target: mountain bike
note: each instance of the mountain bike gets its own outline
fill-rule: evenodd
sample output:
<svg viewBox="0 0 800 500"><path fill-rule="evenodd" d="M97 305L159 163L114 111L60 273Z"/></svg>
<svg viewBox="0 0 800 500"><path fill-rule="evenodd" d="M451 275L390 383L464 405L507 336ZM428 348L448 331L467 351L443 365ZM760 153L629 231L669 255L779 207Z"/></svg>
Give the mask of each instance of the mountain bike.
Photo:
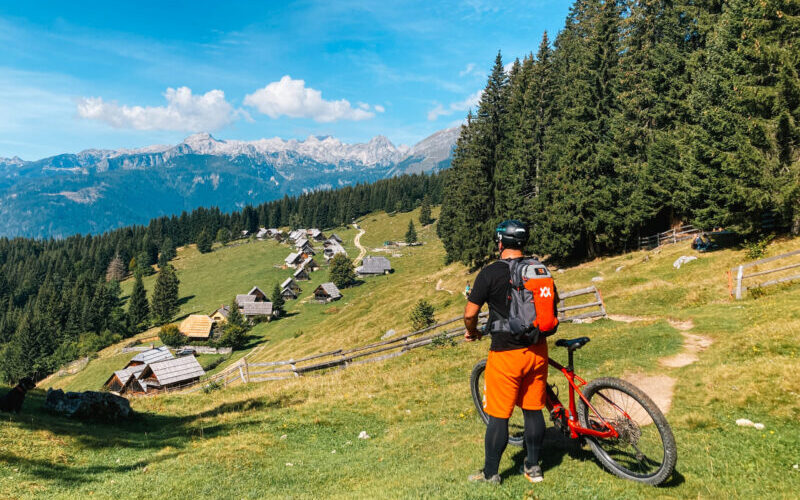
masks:
<svg viewBox="0 0 800 500"><path fill-rule="evenodd" d="M587 442L596 458L611 472L618 477L651 485L659 485L668 479L674 470L677 458L677 451L674 437L666 418L650 397L633 385L621 379L604 377L587 382L574 373L573 353L591 341L587 336L573 339L559 339L554 345L568 349L568 366L563 366L551 358L548 359L549 366L563 374L569 386L569 403L567 408L559 400L556 386L548 384L546 406L555 427L569 437ZM489 422L483 407L485 386L484 377L486 360L481 360L472 370L470 381L472 396L479 415L485 424ZM524 426L520 411L515 411L509 422L509 444L522 446Z"/></svg>

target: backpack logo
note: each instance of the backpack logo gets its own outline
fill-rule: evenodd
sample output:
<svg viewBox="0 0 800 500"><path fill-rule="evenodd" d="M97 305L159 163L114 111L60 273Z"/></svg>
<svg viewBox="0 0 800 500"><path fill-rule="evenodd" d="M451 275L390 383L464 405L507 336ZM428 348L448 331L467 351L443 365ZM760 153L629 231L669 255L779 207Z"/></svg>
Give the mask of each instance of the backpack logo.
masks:
<svg viewBox="0 0 800 500"><path fill-rule="evenodd" d="M541 287L540 290L540 297L543 298L547 298L552 297L552 293L550 288L548 287Z"/></svg>

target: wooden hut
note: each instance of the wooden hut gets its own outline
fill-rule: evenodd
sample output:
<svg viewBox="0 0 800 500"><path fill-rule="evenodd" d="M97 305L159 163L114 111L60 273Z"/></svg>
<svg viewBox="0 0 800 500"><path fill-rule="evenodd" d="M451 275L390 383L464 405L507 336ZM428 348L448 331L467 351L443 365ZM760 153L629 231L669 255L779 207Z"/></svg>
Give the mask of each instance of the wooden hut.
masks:
<svg viewBox="0 0 800 500"><path fill-rule="evenodd" d="M293 273L293 277L295 280L302 281L306 281L310 280L310 278L309 271L304 267L299 266L297 270Z"/></svg>
<svg viewBox="0 0 800 500"><path fill-rule="evenodd" d="M186 356L178 358L148 364L139 376L138 381L142 389L146 392L160 391L188 384L197 380L205 374L205 372L194 356Z"/></svg>
<svg viewBox="0 0 800 500"><path fill-rule="evenodd" d="M281 289L289 288L295 292L299 292L301 291L301 287L299 285L292 277L288 278L280 285Z"/></svg>
<svg viewBox="0 0 800 500"><path fill-rule="evenodd" d="M290 288L286 287L281 290L281 295L284 300L294 300L298 298L298 292L295 291Z"/></svg>
<svg viewBox="0 0 800 500"><path fill-rule="evenodd" d="M182 321L178 330L190 340L207 340L210 336L215 321L208 315L190 315Z"/></svg>
<svg viewBox="0 0 800 500"><path fill-rule="evenodd" d="M147 365L141 364L113 372L109 379L104 383L103 388L108 391L119 393L124 393L126 385L129 385L130 379L133 378L137 378L142 373L146 366Z"/></svg>
<svg viewBox="0 0 800 500"><path fill-rule="evenodd" d="M362 261L361 266L357 267L355 271L358 276L371 276L388 274L392 272L392 268L389 260L385 257L375 257L367 256Z"/></svg>
<svg viewBox="0 0 800 500"><path fill-rule="evenodd" d="M129 368L135 366L144 365L150 363L175 358L167 346L160 346L160 347L147 350L135 355L124 368Z"/></svg>
<svg viewBox="0 0 800 500"><path fill-rule="evenodd" d="M342 296L339 290L334 283L330 282L320 284L314 292L315 300L320 303L326 303L340 299Z"/></svg>
<svg viewBox="0 0 800 500"><path fill-rule="evenodd" d="M242 315L250 322L254 322L258 320L264 319L268 321L272 319L273 311L273 306L272 302L249 302L243 304L241 308Z"/></svg>
<svg viewBox="0 0 800 500"><path fill-rule="evenodd" d="M215 323L219 324L226 323L230 312L230 307L226 305L223 305L210 315L210 316Z"/></svg>

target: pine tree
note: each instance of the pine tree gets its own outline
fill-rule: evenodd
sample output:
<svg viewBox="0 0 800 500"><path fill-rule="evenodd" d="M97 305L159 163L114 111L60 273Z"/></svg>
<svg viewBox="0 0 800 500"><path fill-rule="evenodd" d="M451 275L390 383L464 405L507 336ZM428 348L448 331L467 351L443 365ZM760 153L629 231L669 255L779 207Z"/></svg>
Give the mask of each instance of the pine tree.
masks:
<svg viewBox="0 0 800 500"><path fill-rule="evenodd" d="M106 274L106 281L120 281L125 278L126 272L125 267L123 261L119 255L120 254L116 254L114 258L110 262L107 269Z"/></svg>
<svg viewBox="0 0 800 500"><path fill-rule="evenodd" d="M281 317L284 313L285 300L282 295L280 286L277 282L274 287L272 292L271 299L273 306L273 311L276 317Z"/></svg>
<svg viewBox="0 0 800 500"><path fill-rule="evenodd" d="M199 234L196 242L198 251L201 253L207 253L211 252L213 243L211 238L207 231L204 228Z"/></svg>
<svg viewBox="0 0 800 500"><path fill-rule="evenodd" d="M405 235L405 242L409 244L416 243L417 241L417 235L414 224L413 225L413 220L409 220L409 223L407 231Z"/></svg>
<svg viewBox="0 0 800 500"><path fill-rule="evenodd" d="M423 198L420 206L420 210L419 221L422 226L430 225L433 221L431 215L431 206L429 194L425 194Z"/></svg>
<svg viewBox="0 0 800 500"><path fill-rule="evenodd" d="M239 305L234 297L231 303L229 314L227 319L227 323L239 326L245 327L246 321L239 308Z"/></svg>
<svg viewBox="0 0 800 500"><path fill-rule="evenodd" d="M154 321L160 325L168 323L178 311L179 307L178 303L179 293L179 280L172 265L168 265L159 272L153 291L150 308L152 312Z"/></svg>
<svg viewBox="0 0 800 500"><path fill-rule="evenodd" d="M354 284L356 280L356 277L352 260L343 254L336 254L330 261L330 280L339 288L345 288Z"/></svg>
<svg viewBox="0 0 800 500"><path fill-rule="evenodd" d="M129 301L128 314L131 325L135 331L141 331L147 328L149 321L150 309L141 275L136 275L135 281Z"/></svg>

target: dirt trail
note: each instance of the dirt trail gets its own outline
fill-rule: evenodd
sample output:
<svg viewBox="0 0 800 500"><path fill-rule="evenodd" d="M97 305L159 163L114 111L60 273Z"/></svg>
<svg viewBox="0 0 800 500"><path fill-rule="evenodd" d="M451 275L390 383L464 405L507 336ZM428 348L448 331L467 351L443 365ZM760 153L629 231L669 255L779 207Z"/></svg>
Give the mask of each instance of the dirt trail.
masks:
<svg viewBox="0 0 800 500"><path fill-rule="evenodd" d="M666 368L680 368L698 361L698 353L709 347L713 341L708 337L690 333L688 331L694 328L693 320L678 320L667 318L669 325L679 331L683 337L683 349L677 354L659 359L659 365ZM630 382L642 390L651 397L658 407L666 414L670 408L676 382L675 378L665 374L652 375L643 373L624 374L622 378ZM629 323L640 321L656 321L662 318L650 316L608 315L609 319L622 322Z"/></svg>
<svg viewBox="0 0 800 500"><path fill-rule="evenodd" d="M450 290L443 288L443 280L440 278L437 283L435 289L438 291L445 291L452 295L454 292Z"/></svg>
<svg viewBox="0 0 800 500"><path fill-rule="evenodd" d="M354 241L355 246L360 250L358 257L354 261L354 265L359 264L366 254L368 249L361 245L360 240L361 236L366 232L363 228L359 228L357 224L352 225L357 229L359 229L359 233L355 236Z"/></svg>

